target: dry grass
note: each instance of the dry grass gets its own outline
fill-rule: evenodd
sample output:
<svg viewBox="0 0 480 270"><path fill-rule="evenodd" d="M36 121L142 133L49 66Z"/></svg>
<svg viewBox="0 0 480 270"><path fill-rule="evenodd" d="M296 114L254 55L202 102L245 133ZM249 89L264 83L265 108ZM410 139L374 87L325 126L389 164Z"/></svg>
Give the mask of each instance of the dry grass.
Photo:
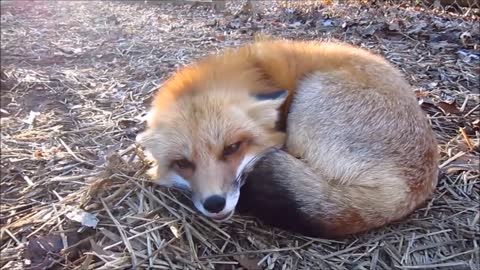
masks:
<svg viewBox="0 0 480 270"><path fill-rule="evenodd" d="M187 5L146 5L142 3L45 1L15 3L2 1L1 36L1 226L1 248L0 265L6 269L42 269L50 265L55 269L259 269L480 269L479 247L480 187L478 162L480 134L479 123L479 40L478 17L436 13L408 7L390 6L371 8L357 4L348 6L334 5L285 9L275 2L265 3L268 7L261 18L252 19L243 14L236 14L240 7L230 5L233 14L215 15L204 7L189 9ZM303 39L337 39L360 45L382 54L403 70L416 89L440 141L442 175L434 198L404 221L372 232L339 241L306 238L264 226L252 219L237 216L227 224L217 224L195 213L187 197L178 191L162 189L147 182L143 175L147 167L141 151L133 145L135 134L143 128L142 117L152 92L175 69L207 53L249 41L256 30L285 37ZM94 229L72 220L76 208L97 216L98 224Z"/></svg>

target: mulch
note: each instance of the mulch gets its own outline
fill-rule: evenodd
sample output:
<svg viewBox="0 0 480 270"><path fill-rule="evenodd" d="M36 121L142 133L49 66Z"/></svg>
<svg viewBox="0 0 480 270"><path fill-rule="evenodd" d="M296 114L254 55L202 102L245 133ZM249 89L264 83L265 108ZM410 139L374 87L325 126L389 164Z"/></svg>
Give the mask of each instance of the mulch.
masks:
<svg viewBox="0 0 480 270"><path fill-rule="evenodd" d="M0 266L4 269L480 269L480 180L479 176L480 112L480 40L478 7L464 12L452 12L404 4L386 3L374 4L320 1L315 4L298 1L265 1L263 11L255 17L244 11L240 2L229 2L225 12L218 14L205 5L116 1L1 1L1 153ZM415 89L420 104L427 114L439 140L441 156L441 175L435 195L427 204L404 220L377 230L336 241L304 237L266 226L249 217L234 216L229 222L218 224L196 213L186 194L176 190L161 188L149 182L144 175L149 166L141 149L134 144L136 134L144 128L144 117L153 93L172 72L202 56L251 41L254 34L260 32L284 38L314 40L340 40L363 47L383 55L403 71Z"/></svg>

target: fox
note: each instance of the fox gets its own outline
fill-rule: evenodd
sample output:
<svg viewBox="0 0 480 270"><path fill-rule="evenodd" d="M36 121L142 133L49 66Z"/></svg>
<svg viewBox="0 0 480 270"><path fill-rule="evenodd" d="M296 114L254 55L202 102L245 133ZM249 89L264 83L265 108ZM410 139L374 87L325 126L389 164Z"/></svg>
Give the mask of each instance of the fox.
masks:
<svg viewBox="0 0 480 270"><path fill-rule="evenodd" d="M337 41L315 41L272 38L265 38L204 56L177 70L155 92L146 120L146 129L137 135L137 141L144 149L152 163L148 177L160 186L180 188L190 192L193 205L199 213L216 222L226 222L236 213L253 217L267 225L312 237L339 238L376 229L402 220L424 204L434 193L438 179L438 147L434 132L418 102L411 86L401 71L382 56L360 47Z"/></svg>

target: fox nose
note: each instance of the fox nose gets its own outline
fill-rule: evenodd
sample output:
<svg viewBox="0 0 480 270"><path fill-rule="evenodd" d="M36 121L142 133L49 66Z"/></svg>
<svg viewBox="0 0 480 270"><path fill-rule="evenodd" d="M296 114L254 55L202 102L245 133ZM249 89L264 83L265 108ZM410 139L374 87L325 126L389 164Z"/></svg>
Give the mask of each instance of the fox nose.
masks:
<svg viewBox="0 0 480 270"><path fill-rule="evenodd" d="M226 201L224 197L218 195L214 195L209 197L204 201L203 205L206 210L212 213L216 213L221 212L224 208L226 204Z"/></svg>

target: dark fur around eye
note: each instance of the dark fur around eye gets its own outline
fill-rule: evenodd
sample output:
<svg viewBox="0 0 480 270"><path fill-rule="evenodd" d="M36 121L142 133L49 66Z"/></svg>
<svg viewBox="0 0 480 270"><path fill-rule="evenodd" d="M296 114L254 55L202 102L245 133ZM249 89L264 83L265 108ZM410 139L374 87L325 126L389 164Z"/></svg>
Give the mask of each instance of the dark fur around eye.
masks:
<svg viewBox="0 0 480 270"><path fill-rule="evenodd" d="M241 145L241 142L237 142L235 143L225 147L223 152L223 156L226 157L231 155L238 151Z"/></svg>
<svg viewBox="0 0 480 270"><path fill-rule="evenodd" d="M180 169L194 169L194 164L186 159L181 159L179 160L172 161L174 162L171 164L179 168Z"/></svg>

